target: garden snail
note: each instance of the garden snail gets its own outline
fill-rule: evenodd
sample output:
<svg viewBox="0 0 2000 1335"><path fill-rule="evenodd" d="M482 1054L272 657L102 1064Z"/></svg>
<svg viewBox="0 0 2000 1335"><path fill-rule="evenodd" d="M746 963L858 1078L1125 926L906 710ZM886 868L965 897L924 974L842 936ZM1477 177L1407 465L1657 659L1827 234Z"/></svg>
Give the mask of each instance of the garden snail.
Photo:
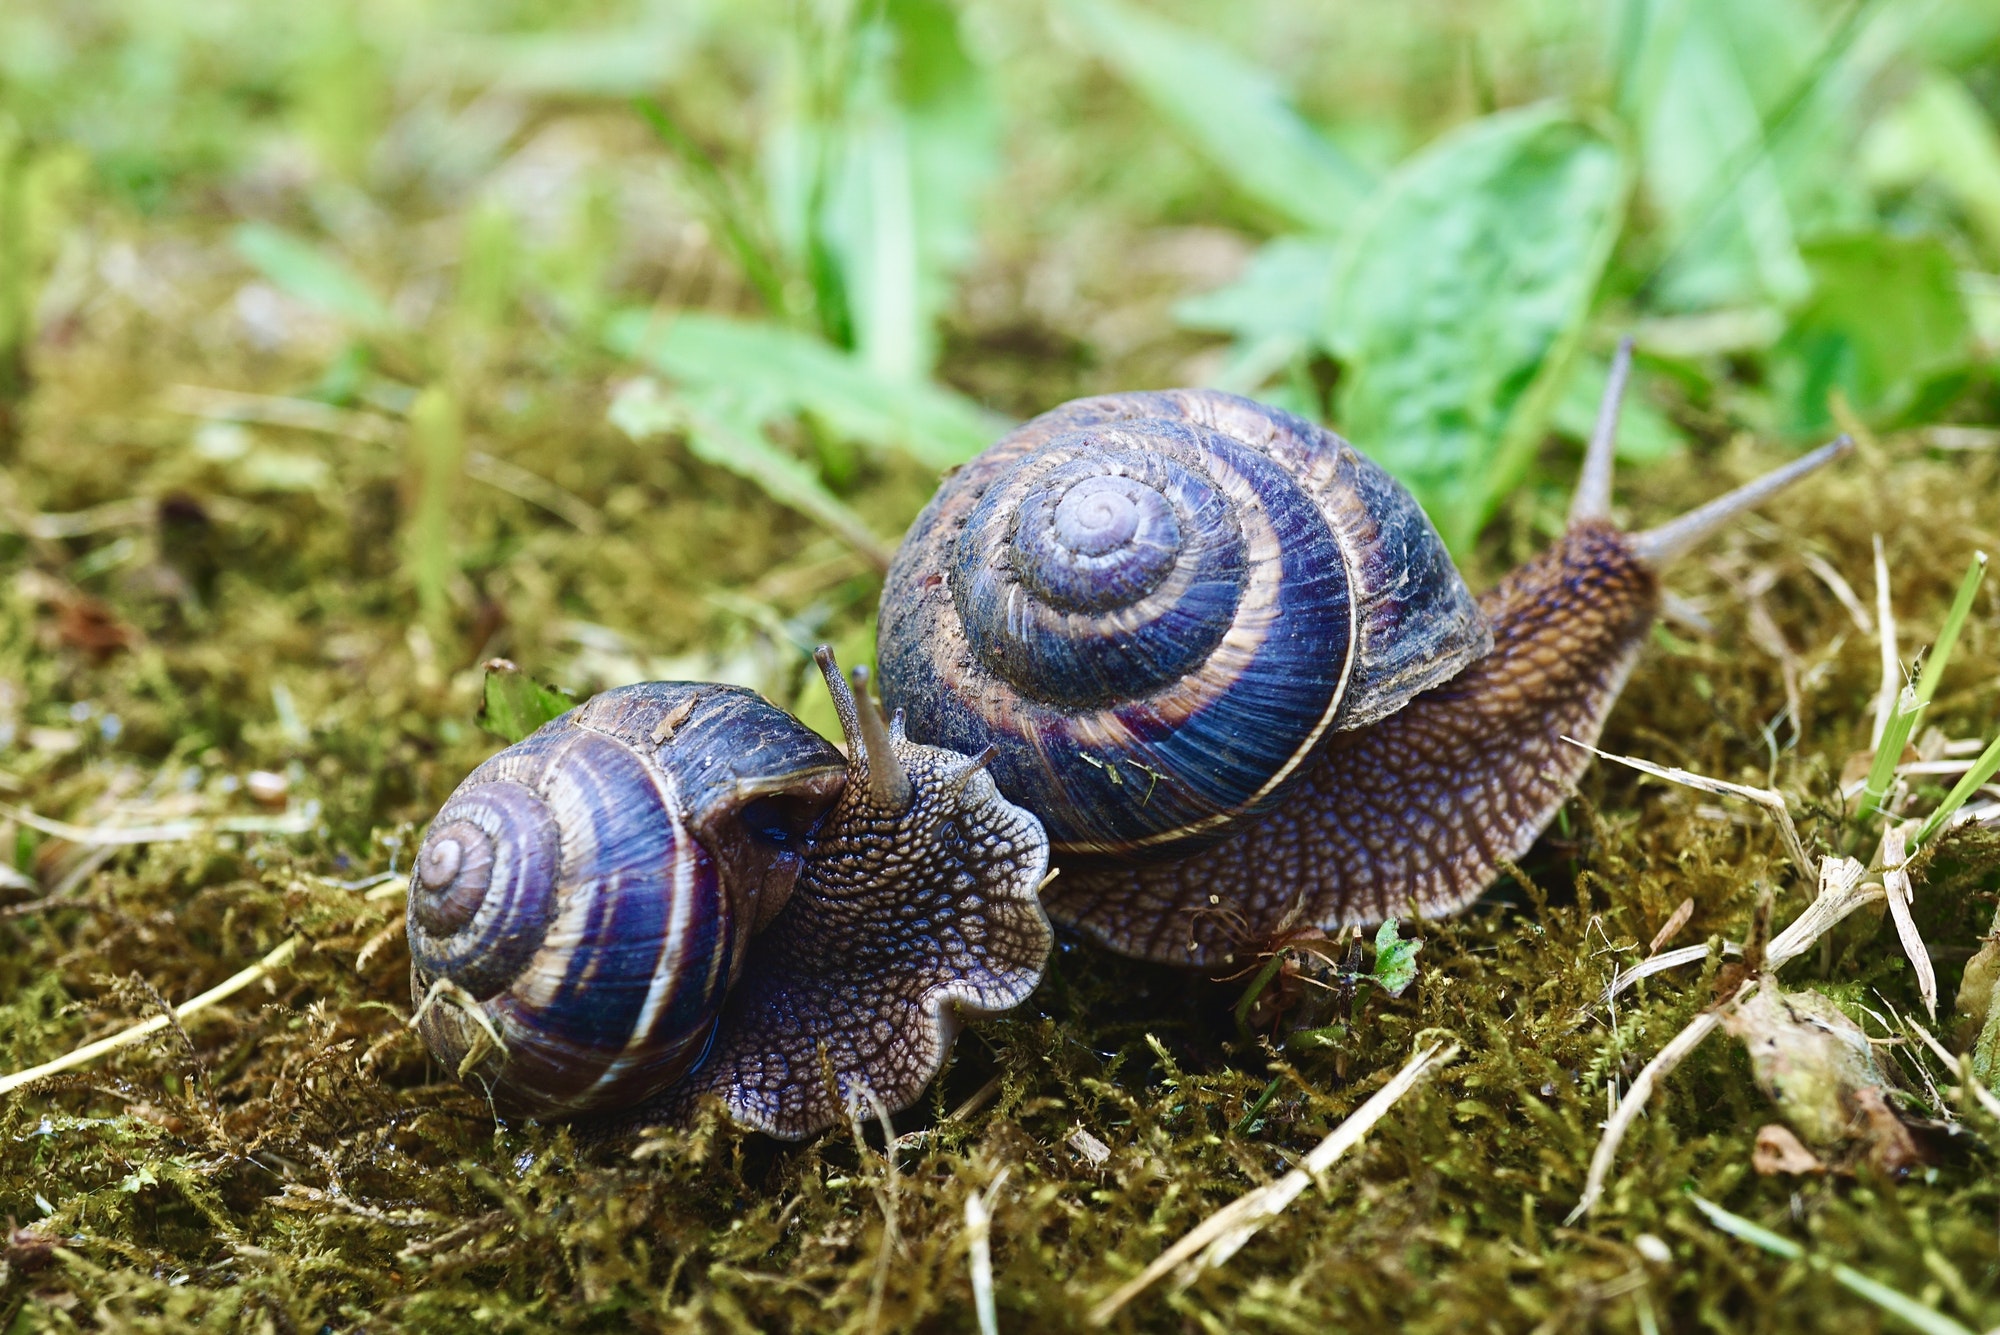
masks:
<svg viewBox="0 0 2000 1335"><path fill-rule="evenodd" d="M474 770L431 825L412 876L408 917L419 1024L433 1052L516 1111L672 1116L715 1093L740 1123L784 1137L808 1135L870 1097L905 1107L939 1069L960 1015L1008 1009L1038 982L1052 936L1037 896L1052 848L1066 863L1047 909L1123 953L1179 964L1228 963L1238 946L1299 928L1458 912L1537 837L1571 790L1604 723L1659 606L1658 570L1729 520L1849 448L1842 439L1659 528L1625 535L1608 520L1613 438L1630 352L1621 348L1563 539L1475 601L1409 493L1332 432L1237 396L1198 389L1080 399L1026 423L948 479L901 546L884 585L878 653L890 724L819 655L848 743L848 759L760 697L733 687L660 682L605 692Z"/></svg>
<svg viewBox="0 0 2000 1335"><path fill-rule="evenodd" d="M949 478L906 537L884 583L879 625L880 680L886 704L906 714L910 737L959 752L990 748L999 790L1043 820L1062 869L1046 900L1051 913L1123 953L1175 964L1229 964L1236 950L1294 928L1369 924L1413 910L1433 917L1461 911L1536 840L1591 758L1562 739L1595 742L1660 605L1658 570L1729 520L1850 447L1841 439L1655 530L1623 534L1609 520L1612 447L1631 350L1620 348L1563 538L1474 602L1423 513L1400 486L1330 430L1231 394L1199 389L1078 399L1026 423Z"/></svg>
<svg viewBox="0 0 2000 1335"><path fill-rule="evenodd" d="M1037 897L1048 849L1037 821L999 796L983 761L909 743L865 693L852 693L824 648L818 657L846 736L847 758L784 712L741 687L655 682L603 692L475 768L432 821L412 870L407 917L417 1024L432 1052L503 1110L541 1116L669 1117L716 1093L738 1123L782 1137L802 1137L833 1123L852 1106L907 1107L939 1070L961 1017L1013 1007L1039 983L1052 935Z"/></svg>

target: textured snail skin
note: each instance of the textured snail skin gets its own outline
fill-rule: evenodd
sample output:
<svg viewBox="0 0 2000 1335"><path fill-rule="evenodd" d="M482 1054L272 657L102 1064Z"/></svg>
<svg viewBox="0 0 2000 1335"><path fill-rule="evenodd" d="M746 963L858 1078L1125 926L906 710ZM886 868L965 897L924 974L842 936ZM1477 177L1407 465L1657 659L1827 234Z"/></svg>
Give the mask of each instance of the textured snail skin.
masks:
<svg viewBox="0 0 2000 1335"><path fill-rule="evenodd" d="M778 917L752 943L742 976L729 993L712 1051L691 1076L638 1116L639 1121L680 1120L704 1097L718 1096L734 1121L780 1138L797 1140L873 1105L896 1111L915 1101L939 1070L962 1019L1001 1012L1021 1003L1038 984L1054 935L1036 892L1048 868L1048 845L1034 817L1000 797L989 774L961 755L908 743L896 728L892 743L913 790L908 806L899 811L878 801L864 783L851 783L812 841L800 881Z"/></svg>
<svg viewBox="0 0 2000 1335"><path fill-rule="evenodd" d="M910 743L850 694L828 654L821 659L848 737L848 758L777 708L739 687L656 682L605 692L479 766L439 812L421 848L410 894L409 928L419 1028L434 1055L506 1113L582 1119L600 1131L685 1117L712 1095L743 1125L789 1139L810 1135L857 1109L907 1107L939 1071L962 1018L1018 1005L1040 981L1053 933L1036 893L1048 866L1048 844L1036 818L1001 798L982 761Z"/></svg>
<svg viewBox="0 0 2000 1335"><path fill-rule="evenodd" d="M911 737L961 753L996 747L992 768L1000 788L1042 817L1058 855L1181 856L1278 804L1329 735L1378 720L1486 651L1489 633L1429 521L1405 490L1338 437L1307 421L1221 391L1183 390L1080 399L1026 423L948 479L906 538L884 584L878 644L885 701L908 714Z"/></svg>
<svg viewBox="0 0 2000 1335"><path fill-rule="evenodd" d="M1435 917L1459 912L1479 896L1503 863L1522 857L1551 819L1592 757L1563 736L1594 744L1638 653L1659 604L1658 576L1632 552L1627 537L1602 522L1575 525L1558 545L1512 572L1479 600L1496 639L1492 653L1372 728L1336 735L1288 802L1227 843L1171 865L1067 866L1051 887L1050 911L1121 952L1172 963L1213 966L1253 953L1287 927L1374 923L1413 911Z"/></svg>

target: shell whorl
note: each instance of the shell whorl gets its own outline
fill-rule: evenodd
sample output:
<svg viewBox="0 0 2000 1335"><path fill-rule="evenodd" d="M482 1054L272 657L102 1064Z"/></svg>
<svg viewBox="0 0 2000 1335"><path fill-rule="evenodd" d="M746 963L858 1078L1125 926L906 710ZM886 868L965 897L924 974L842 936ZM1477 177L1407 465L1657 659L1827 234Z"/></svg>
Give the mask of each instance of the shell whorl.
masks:
<svg viewBox="0 0 2000 1335"><path fill-rule="evenodd" d="M881 677L886 703L907 713L911 738L969 754L994 744L992 771L1002 791L1041 815L1059 853L1178 856L1276 804L1330 731L1376 718L1485 651L1486 630L1428 522L1402 489L1328 431L1237 397L1203 390L1081 399L1022 426L948 480L905 541L886 581L881 614ZM1389 653L1384 642L1415 627L1417 644Z"/></svg>
<svg viewBox="0 0 2000 1335"><path fill-rule="evenodd" d="M702 1054L759 912L758 894L790 887L767 869L789 857L778 831L736 828L740 814L792 786L822 807L838 789L841 761L832 748L747 691L655 683L605 693L487 761L468 777L435 818L417 857L408 901L414 989L431 1049L451 1061L479 1049L470 1069L504 1109L558 1116L637 1103L665 1088ZM688 729L677 745L662 721L677 715ZM759 727L782 743L758 746Z"/></svg>

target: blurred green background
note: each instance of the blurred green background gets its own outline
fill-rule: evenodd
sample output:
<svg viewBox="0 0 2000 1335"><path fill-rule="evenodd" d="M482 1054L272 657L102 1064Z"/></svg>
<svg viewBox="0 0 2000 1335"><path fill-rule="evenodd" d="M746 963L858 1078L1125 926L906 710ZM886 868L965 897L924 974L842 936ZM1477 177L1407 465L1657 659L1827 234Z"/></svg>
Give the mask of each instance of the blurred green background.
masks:
<svg viewBox="0 0 2000 1335"><path fill-rule="evenodd" d="M1990 365L2000 326L2000 8L1973 0L1629 0L1604 5L1458 0L1386 5L802 0L792 4L64 2L0 10L0 402L19 404L42 342L84 317L108 264L142 238L227 228L228 252L187 261L235 270L235 332L288 353L311 341L321 365L288 394L406 416L429 388L438 430L505 383L508 363L629 366L609 412L638 441L677 440L874 555L896 530L851 504L861 455L896 450L932 469L967 456L999 425L1124 372L1118 389L1200 381L1252 393L1333 423L1410 482L1461 548L1525 477L1546 434L1582 432L1615 335L1637 335L1646 373L1627 453L1654 460L1733 427L1807 440L1848 414L1875 427L1995 416ZM144 264L134 283L174 279Z"/></svg>
<svg viewBox="0 0 2000 1335"><path fill-rule="evenodd" d="M94 406L121 398L174 418L178 445L144 451L149 486L346 498L351 547L371 549L450 665L495 647L496 604L543 644L570 643L579 684L674 668L790 692L805 644L826 635L865 658L871 580L934 477L1018 419L1080 393L1201 382L1252 394L1332 424L1409 482L1461 554L1506 504L1542 530L1620 334L1637 337L1642 369L1622 448L1633 464L1691 460L1739 431L1803 443L1834 431L1932 424L1937 446L1990 445L2000 307L2000 8L1973 0L1632 0L1599 6L1495 0L1369 5L811 0L772 4L83 2L0 10L0 440L21 471L38 364L97 360ZM652 662L594 620L607 600L537 575L536 522L553 518L641 596L632 547L703 609L647 636ZM642 455L694 461L672 488L705 529L617 482ZM100 477L67 465L42 509L111 501L134 472L113 450ZM742 585L800 553L826 567L790 599ZM482 516L467 479L539 516ZM736 473L769 499L750 509L717 470Z"/></svg>

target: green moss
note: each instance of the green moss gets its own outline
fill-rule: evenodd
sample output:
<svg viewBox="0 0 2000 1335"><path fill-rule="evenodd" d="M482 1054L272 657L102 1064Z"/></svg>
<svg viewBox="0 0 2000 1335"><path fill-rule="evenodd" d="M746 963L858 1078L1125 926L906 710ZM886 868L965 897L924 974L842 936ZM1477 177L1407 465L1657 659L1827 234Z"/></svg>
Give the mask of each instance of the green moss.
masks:
<svg viewBox="0 0 2000 1335"><path fill-rule="evenodd" d="M1648 979L1605 1014L1594 1000L1687 897L1696 909L1679 941L1744 937L1767 890L1781 922L1808 902L1774 832L1756 815L1603 766L1519 870L1462 920L1404 925L1423 940L1416 985L1396 999L1368 989L1344 1039L1282 1054L1242 1041L1232 1014L1241 991L1063 941L1044 985L1019 1012L972 1027L890 1163L877 1131L780 1146L714 1122L592 1143L561 1127L504 1124L430 1062L412 1032L398 899L371 896L370 877L407 862L420 822L495 742L476 726L486 656L580 691L627 671L729 676L792 697L813 638L866 646L875 578L750 486L665 444L638 449L603 422L607 385L628 370L523 318L453 363L469 448L540 473L602 517L591 532L476 480L449 497L450 571L428 575L433 624L413 633L419 593L399 554L418 487L398 452L365 440L248 424L214 437L162 397L186 383L295 395L320 387L352 409L390 413L423 371L408 348L357 358L308 338L263 351L221 326L247 276L230 257L226 219L192 214L137 230L108 213L103 245L130 244L159 287L110 286L43 348L10 476L21 512L69 512L140 496L157 504L134 524L52 541L0 535L0 711L16 739L0 758L0 798L76 823L258 813L241 780L262 768L320 813L304 837L212 836L96 855L14 825L0 848L37 889L0 891L0 1071L34 1065L200 992L297 934L296 963L185 1027L0 1101L0 1214L32 1228L0 1253L0 1330L972 1330L963 1204L994 1181L992 1240L1002 1329L1060 1331L1214 1208L1283 1170L1396 1070L1423 1034L1449 1032L1465 1053L1221 1271L1141 1297L1119 1321L1146 1330L1877 1330L1881 1320L1808 1265L1780 1262L1716 1232L1685 1201L1690 1187L1983 1330L2000 1321L1995 1126L1974 1114L1911 1179L1763 1180L1749 1168L1756 1128L1773 1116L1741 1053L1718 1037L1674 1073L1624 1146L1605 1204L1587 1226L1567 1227L1608 1102L1714 993L1716 964ZM1994 547L2000 456L1890 439L1769 509L1669 581L1707 604L1716 634L1663 633L1637 670L1603 745L1794 794L1810 848L1859 846L1837 798L1838 775L1867 744L1877 651L1797 555L1814 550L1866 590L1872 533L1883 533L1908 649L1936 627L1972 547ZM949 332L945 377L1023 414L1072 394L1180 381L1200 343L1161 314L1189 282L1130 244L1141 222L1077 229L1075 308L1050 317L1041 237L1025 222ZM2000 895L2000 839L1959 833L1925 854L1915 912L1950 998ZM1861 913L1786 976L1858 1006L1916 1011L1916 988L1885 918ZM1988 590L1925 720L1954 736L1991 735L2000 706L2000 605ZM1773 456L1703 436L1699 466L1621 483L1620 500L1645 521L1696 503ZM931 483L911 465L862 459L844 497L886 533L911 517ZM1561 506L1553 488L1523 490L1472 561L1478 584L1542 543ZM1765 608L1798 660L1804 717L1786 721L1782 664L1751 635L1739 588L1770 568ZM436 202L414 185L388 204L393 235L419 235ZM131 632L128 649L93 653L76 620L94 607ZM674 279L730 302L711 255L689 254ZM627 254L634 292L668 277ZM961 1121L947 1115L997 1078L997 1092ZM1100 1164L1069 1143L1080 1129L1110 1149ZM1648 1261L1640 1235L1662 1239L1673 1260ZM338 209L338 192L281 207Z"/></svg>

